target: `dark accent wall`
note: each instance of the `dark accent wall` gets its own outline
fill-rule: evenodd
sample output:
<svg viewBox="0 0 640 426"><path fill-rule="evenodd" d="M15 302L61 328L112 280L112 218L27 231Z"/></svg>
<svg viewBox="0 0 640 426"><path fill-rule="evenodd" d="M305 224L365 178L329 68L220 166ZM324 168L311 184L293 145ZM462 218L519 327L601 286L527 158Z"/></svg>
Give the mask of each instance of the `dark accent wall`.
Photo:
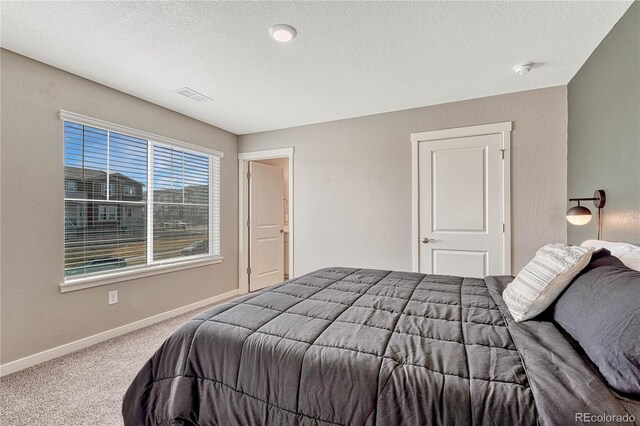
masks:
<svg viewBox="0 0 640 426"><path fill-rule="evenodd" d="M612 241L624 241L640 245L640 3L636 1L597 48L568 85L568 181L567 190L569 198L578 197L591 197L595 189L605 189L608 202L603 210L601 239ZM568 243L578 244L587 239L595 239L597 234L597 211L591 202L586 202L594 215L590 223L583 226L568 225Z"/></svg>

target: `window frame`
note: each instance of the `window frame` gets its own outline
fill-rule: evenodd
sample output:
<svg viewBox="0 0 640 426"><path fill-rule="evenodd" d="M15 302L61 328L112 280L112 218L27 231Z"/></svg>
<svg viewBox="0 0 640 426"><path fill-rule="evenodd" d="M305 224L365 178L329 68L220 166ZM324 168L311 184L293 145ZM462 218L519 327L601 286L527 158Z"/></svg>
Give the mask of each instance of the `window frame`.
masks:
<svg viewBox="0 0 640 426"><path fill-rule="evenodd" d="M63 278L59 285L61 293L71 291L175 271L219 263L224 259L221 248L221 233L222 229L220 212L221 208L221 170L224 153L220 151L147 132L63 110L59 110L59 118L62 122L63 134L62 140L64 145L64 121L147 140L147 199L145 203L147 220L146 239L148 247L147 252L147 261L145 265L133 266L106 272L99 272L71 278L65 277L63 268ZM208 225L209 253L153 261L153 206L155 202L153 195L153 149L156 145L173 147L178 150L198 155L206 155L209 159L209 174ZM63 199L67 200L66 191L63 191ZM98 203L102 200L91 200ZM66 185L62 185L62 189L66 189ZM65 240L63 238L63 253Z"/></svg>

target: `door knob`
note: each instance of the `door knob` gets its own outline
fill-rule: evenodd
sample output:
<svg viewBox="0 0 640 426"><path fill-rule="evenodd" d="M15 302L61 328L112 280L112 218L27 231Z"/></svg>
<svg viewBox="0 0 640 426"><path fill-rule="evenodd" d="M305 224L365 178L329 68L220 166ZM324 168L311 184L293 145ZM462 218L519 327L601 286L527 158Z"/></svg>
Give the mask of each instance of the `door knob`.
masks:
<svg viewBox="0 0 640 426"><path fill-rule="evenodd" d="M423 237L421 241L421 242L425 244L429 243L433 243L437 241L432 239L431 239L427 237Z"/></svg>

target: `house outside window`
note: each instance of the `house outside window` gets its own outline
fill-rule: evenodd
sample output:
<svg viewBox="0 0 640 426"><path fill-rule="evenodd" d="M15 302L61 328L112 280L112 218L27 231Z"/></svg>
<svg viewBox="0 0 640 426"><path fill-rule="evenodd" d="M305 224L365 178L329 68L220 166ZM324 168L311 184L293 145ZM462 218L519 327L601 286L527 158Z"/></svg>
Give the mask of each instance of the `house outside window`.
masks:
<svg viewBox="0 0 640 426"><path fill-rule="evenodd" d="M168 264L201 261L221 261L220 244L220 169L223 153L209 149L127 128L127 132L120 132L120 126L61 111L61 117L64 121L65 209L65 255L64 259L65 281L62 286L81 284L86 280L111 274L113 269L126 270L136 273ZM190 247L197 242L198 251Z"/></svg>

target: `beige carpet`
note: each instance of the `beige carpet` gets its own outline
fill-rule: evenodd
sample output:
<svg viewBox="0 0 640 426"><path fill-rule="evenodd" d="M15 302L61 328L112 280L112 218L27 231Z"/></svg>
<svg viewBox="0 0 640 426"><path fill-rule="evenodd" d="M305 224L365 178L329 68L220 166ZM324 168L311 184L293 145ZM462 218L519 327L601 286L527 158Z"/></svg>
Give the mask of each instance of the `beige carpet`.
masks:
<svg viewBox="0 0 640 426"><path fill-rule="evenodd" d="M124 424L120 413L123 395L136 374L164 340L184 322L209 306L118 337L79 351L4 377L0 381L0 426L51 426L64 425L111 426Z"/></svg>

